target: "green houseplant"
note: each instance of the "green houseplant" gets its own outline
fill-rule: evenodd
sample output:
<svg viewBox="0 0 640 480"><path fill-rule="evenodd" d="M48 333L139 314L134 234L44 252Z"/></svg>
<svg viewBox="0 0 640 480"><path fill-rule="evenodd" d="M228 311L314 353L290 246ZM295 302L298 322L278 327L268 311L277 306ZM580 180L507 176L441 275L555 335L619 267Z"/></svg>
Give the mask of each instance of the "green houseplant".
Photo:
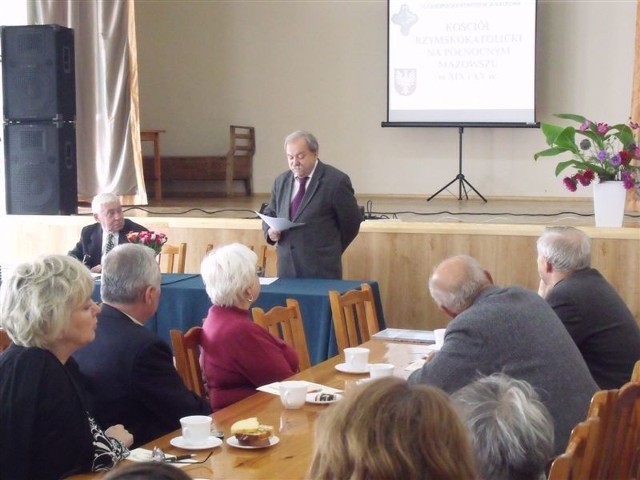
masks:
<svg viewBox="0 0 640 480"><path fill-rule="evenodd" d="M558 162L555 172L557 177L566 169L572 166L575 171L572 175L563 177L563 182L570 191L576 191L578 185L588 186L597 178L599 182L616 180L622 181L625 189L630 189L634 187L638 179L640 167L631 162L640 158L640 149L636 144L634 132L640 126L636 123L609 125L605 123L596 123L582 116L574 114L554 114L558 118L575 121L579 124L578 128L571 126L560 126L548 123L542 123L541 128L549 148L533 154L535 159L570 153L572 158Z"/></svg>

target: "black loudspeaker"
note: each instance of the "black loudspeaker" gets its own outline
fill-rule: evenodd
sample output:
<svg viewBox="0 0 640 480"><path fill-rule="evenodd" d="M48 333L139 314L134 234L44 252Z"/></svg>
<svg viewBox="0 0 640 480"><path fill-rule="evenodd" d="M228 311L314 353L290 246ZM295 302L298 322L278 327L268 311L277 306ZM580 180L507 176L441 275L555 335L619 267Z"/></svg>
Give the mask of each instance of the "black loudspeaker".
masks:
<svg viewBox="0 0 640 480"><path fill-rule="evenodd" d="M4 124L5 151L6 206L8 214L21 214L66 215L77 214L77 180L75 128L74 123L51 123Z"/></svg>
<svg viewBox="0 0 640 480"><path fill-rule="evenodd" d="M3 26L1 31L4 114L5 122L43 120L74 121L76 113L74 41L74 33L72 29L56 25L30 25L26 26Z"/></svg>

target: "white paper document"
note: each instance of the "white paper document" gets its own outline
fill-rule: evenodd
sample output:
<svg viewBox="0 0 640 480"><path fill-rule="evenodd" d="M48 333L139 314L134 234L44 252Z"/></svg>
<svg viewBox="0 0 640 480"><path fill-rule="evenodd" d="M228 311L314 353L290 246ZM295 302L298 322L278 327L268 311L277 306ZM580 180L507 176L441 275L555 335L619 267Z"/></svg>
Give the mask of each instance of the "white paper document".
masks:
<svg viewBox="0 0 640 480"><path fill-rule="evenodd" d="M296 227L304 225L304 223L296 223L292 222L286 218L280 217L272 217L268 216L255 212L267 225L275 230L281 231L285 231L290 229Z"/></svg>
<svg viewBox="0 0 640 480"><path fill-rule="evenodd" d="M329 393L334 394L344 392L341 390L337 389L323 385L311 382L306 382L308 385L308 393ZM276 395L280 395L279 388L279 382L275 382L270 384L258 387L257 386L257 390Z"/></svg>

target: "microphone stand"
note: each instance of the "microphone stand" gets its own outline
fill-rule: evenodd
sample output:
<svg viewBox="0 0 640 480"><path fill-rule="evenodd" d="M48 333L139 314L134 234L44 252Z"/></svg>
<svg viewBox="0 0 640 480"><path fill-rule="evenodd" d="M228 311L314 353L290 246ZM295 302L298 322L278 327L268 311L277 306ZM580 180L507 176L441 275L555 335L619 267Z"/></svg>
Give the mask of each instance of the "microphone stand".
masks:
<svg viewBox="0 0 640 480"><path fill-rule="evenodd" d="M458 187L459 191L458 200L462 200L462 193L464 189L465 199L469 199L467 190L467 186L470 188L486 203L487 201L485 197L481 195L479 191L467 180L462 172L462 141L464 129L464 126L459 126L459 172L452 180L439 190L428 198L427 201L431 200L458 180L459 184Z"/></svg>

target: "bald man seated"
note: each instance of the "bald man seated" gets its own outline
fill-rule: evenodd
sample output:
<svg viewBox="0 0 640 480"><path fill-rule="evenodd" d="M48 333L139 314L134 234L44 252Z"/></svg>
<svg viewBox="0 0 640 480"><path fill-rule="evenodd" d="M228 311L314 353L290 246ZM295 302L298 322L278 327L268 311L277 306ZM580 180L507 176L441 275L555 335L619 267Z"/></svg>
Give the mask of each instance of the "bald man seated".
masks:
<svg viewBox="0 0 640 480"><path fill-rule="evenodd" d="M517 286L501 287L494 285L490 274L472 257L461 255L447 259L437 266L428 282L431 295L440 308L454 319L447 326L442 347L423 367L410 375L409 382L433 385L452 393L481 377L498 372L529 383L535 390L553 417L556 455L564 451L573 427L585 418L592 396L598 388L576 346L558 317L547 303L536 293Z"/></svg>

